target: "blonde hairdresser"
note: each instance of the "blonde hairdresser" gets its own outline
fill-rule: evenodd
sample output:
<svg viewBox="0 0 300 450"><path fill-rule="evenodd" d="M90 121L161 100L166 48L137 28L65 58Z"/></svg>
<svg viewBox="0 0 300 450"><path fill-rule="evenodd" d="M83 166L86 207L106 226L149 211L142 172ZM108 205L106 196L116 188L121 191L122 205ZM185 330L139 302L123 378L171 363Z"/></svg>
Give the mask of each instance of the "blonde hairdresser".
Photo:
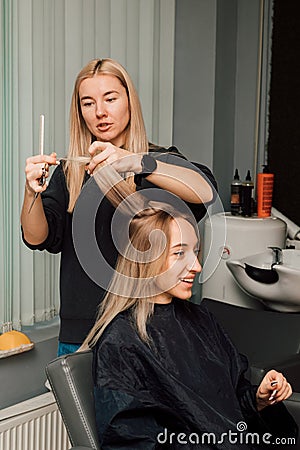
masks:
<svg viewBox="0 0 300 450"><path fill-rule="evenodd" d="M142 190L151 187L168 191L178 196L190 206L198 221L205 215L207 205L214 200L215 179L208 168L198 163L190 164L175 147L165 148L150 144L147 138L139 99L130 77L124 68L117 62L111 59L96 59L91 61L81 70L76 79L70 107L70 140L68 153L65 158L58 158L56 154L31 156L27 159L25 168L26 178L24 200L21 216L22 232L24 243L33 250L46 250L52 253L61 253L60 290L61 303L60 314L61 323L59 341L59 354L76 350L83 341L95 319L97 307L96 300L101 301L105 294L105 290L93 282L81 267L76 255L72 238L73 211L82 188L101 164L111 165L135 190ZM117 252L113 245L109 232L110 221L113 214L113 208L105 201L97 213L97 240L110 265L114 266L117 256ZM48 181L50 166L56 166L49 183L40 187L39 180L44 171ZM31 210L30 205L38 192L37 198Z"/></svg>

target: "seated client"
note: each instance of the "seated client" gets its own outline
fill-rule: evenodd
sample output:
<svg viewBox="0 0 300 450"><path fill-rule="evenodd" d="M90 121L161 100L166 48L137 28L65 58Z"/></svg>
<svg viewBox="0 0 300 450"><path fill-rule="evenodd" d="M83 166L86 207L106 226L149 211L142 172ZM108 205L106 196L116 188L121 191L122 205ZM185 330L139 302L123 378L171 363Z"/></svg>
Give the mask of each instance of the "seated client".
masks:
<svg viewBox="0 0 300 450"><path fill-rule="evenodd" d="M148 201L139 193L134 193L131 202L127 187L120 181L108 194L113 204L123 199L122 206L129 211L134 203L136 209L134 213L126 213L128 228L128 242L124 245L117 262L116 271L105 299L100 306L98 318L81 349L93 348L94 355L93 372L94 376L97 425L102 449L156 449L163 448L178 449L218 448L225 449L257 448L271 443L282 436L295 437L297 433L297 426L282 402L293 393L290 385L282 374L274 370L269 371L258 386L251 385L244 375L247 368L247 359L239 354L228 336L205 306L190 302L193 282L202 269L198 260L199 248L198 228L192 216L165 203Z"/></svg>

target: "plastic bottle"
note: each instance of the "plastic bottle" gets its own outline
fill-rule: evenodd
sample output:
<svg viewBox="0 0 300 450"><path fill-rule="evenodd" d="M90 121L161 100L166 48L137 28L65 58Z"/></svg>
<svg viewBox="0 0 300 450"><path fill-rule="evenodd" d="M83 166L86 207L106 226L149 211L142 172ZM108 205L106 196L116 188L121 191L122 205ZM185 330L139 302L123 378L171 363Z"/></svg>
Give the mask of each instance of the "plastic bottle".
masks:
<svg viewBox="0 0 300 450"><path fill-rule="evenodd" d="M242 215L246 217L251 217L252 215L252 191L254 187L253 181L252 181L250 173L250 170L248 170L247 173L245 180L242 184Z"/></svg>
<svg viewBox="0 0 300 450"><path fill-rule="evenodd" d="M242 183L239 176L238 169L236 169L235 172L234 177L231 183L231 214L234 215L240 215L241 213L241 209L242 189Z"/></svg>
<svg viewBox="0 0 300 450"><path fill-rule="evenodd" d="M272 200L273 194L274 178L274 174L270 173L269 172L268 168L265 164L263 167L263 172L257 175L257 216L262 218L271 216Z"/></svg>

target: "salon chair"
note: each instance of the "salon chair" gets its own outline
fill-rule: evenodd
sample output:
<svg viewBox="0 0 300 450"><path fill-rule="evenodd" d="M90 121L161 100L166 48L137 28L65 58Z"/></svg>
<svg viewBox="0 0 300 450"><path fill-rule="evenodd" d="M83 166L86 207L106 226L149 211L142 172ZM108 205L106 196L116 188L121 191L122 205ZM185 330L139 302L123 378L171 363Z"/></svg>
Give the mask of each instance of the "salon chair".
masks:
<svg viewBox="0 0 300 450"><path fill-rule="evenodd" d="M49 363L46 367L46 373L69 437L72 446L71 450L100 450L100 446L98 440L95 413L93 392L92 365L92 351L78 352L59 357Z"/></svg>

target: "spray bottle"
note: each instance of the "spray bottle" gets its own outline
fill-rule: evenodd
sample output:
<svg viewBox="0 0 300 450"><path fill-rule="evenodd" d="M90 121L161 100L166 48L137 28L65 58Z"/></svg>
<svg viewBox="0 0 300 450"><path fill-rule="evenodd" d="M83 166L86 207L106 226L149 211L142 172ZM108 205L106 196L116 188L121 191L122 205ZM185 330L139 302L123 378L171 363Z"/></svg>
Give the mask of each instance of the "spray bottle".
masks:
<svg viewBox="0 0 300 450"><path fill-rule="evenodd" d="M263 172L257 175L257 215L262 218L271 216L272 200L273 194L274 178L274 174L270 173L269 172L267 165L263 165Z"/></svg>
<svg viewBox="0 0 300 450"><path fill-rule="evenodd" d="M234 177L231 183L231 214L234 215L239 215L241 214L241 210L242 190L242 183L239 176L238 169L235 169L235 172Z"/></svg>
<svg viewBox="0 0 300 450"><path fill-rule="evenodd" d="M242 215L246 217L251 217L252 213L252 191L254 187L254 185L252 179L251 180L250 170L248 170L247 173L245 180L242 184Z"/></svg>

